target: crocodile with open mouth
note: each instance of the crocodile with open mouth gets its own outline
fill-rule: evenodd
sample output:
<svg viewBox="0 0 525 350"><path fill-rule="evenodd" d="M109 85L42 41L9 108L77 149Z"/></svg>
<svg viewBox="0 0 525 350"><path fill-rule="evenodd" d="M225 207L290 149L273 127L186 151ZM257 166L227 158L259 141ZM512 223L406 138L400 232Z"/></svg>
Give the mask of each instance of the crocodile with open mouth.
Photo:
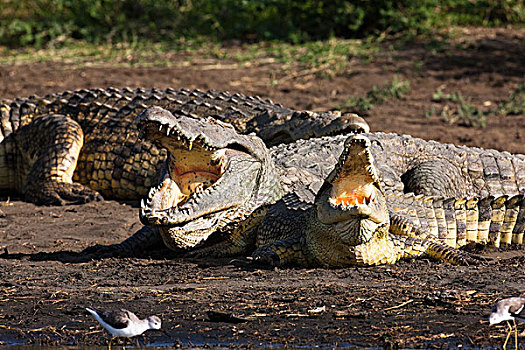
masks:
<svg viewBox="0 0 525 350"><path fill-rule="evenodd" d="M273 265L295 265L312 267L319 266L332 268L359 265L365 266L394 263L400 259L425 256L460 264L476 263L476 259L463 251L455 249L469 242L480 242L494 245L515 243L522 244L525 227L525 203L523 195L482 198L464 198L444 200L439 198L401 194L382 190L378 174L373 160L371 142L366 135L353 135L346 139L340 158L333 171L329 174L317 195L313 206L308 209L303 222L294 223L300 228L293 232L287 231L282 223L292 224L297 215L291 210L274 212L262 221L257 232L257 248L252 255L257 262ZM445 202L453 205L442 206Z"/></svg>
<svg viewBox="0 0 525 350"><path fill-rule="evenodd" d="M253 136L236 135L231 127L206 122L204 126L183 116L175 116L160 108L151 108L140 115L138 123L144 134L144 138L166 149L171 154L163 169L160 185L152 190L141 208L140 216L143 223L158 228L166 245L175 250L185 250L198 247L197 254L221 256L250 253L257 246L301 236L305 225L310 219L315 196L325 179L334 168L348 136L327 137L298 141L292 144L282 145L266 150L263 145L250 147L245 144L253 141ZM399 208L404 196L399 196L407 178L417 187L431 194L454 193L453 198L460 199L465 196L509 195L522 193L525 188L525 179L522 171L525 167L524 156L489 150L449 145L394 134L372 133L366 135L370 140L367 149L376 158L377 182L385 191L387 204L389 196L395 199ZM419 232L417 224L408 225L406 221L395 221L403 223L393 228L401 232ZM450 171L423 176L432 165L438 165ZM428 252L429 243L418 243L422 251ZM381 196L373 197L373 190L365 201L380 200ZM422 237L405 238L403 243L412 242ZM495 170L489 167L491 160L500 166ZM415 211L417 206L411 205L401 209ZM429 201L421 197L416 199L426 206ZM412 174L418 174L417 181L412 181ZM260 195L267 196L267 201L261 201ZM425 179L431 180L429 186L425 187ZM344 189L349 182L341 181ZM365 204L360 196L358 204ZM431 241L434 245L444 243ZM508 166L512 165L510 174Z"/></svg>

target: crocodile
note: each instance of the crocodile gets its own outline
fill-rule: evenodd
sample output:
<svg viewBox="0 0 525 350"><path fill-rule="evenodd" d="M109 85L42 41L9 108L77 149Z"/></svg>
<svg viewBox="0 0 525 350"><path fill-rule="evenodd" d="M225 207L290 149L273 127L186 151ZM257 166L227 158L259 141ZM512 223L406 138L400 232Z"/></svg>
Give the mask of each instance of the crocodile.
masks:
<svg viewBox="0 0 525 350"><path fill-rule="evenodd" d="M47 95L43 97L31 96L27 98L0 101L0 191L4 194L21 193L26 200L40 204L61 205L68 203L83 203L104 198L125 199L140 199L156 181L158 172L166 157L166 152L147 142L139 142L138 131L134 122L135 117L147 107L160 106L183 115L198 117L214 116L233 125L237 131L245 133L256 133L270 145L280 142L290 142L299 139L347 132L352 118L336 113L315 113L307 111L295 111L258 97L224 92L192 90L108 88L104 89L84 89Z"/></svg>
<svg viewBox="0 0 525 350"><path fill-rule="evenodd" d="M307 209L306 219L301 228L292 234L283 229L283 222L291 223L296 215L290 211L282 211L263 220L257 232L257 248L252 255L256 261L272 265L293 265L334 268L355 265L365 266L394 263L400 259L424 256L456 263L476 262L474 258L453 248L462 246L469 242L487 243L498 246L502 244L522 244L525 227L525 203L523 195L477 198L451 198L447 199L389 192L383 192L371 152L371 142L365 135L352 135L346 141L338 163L325 180L315 199L314 205Z"/></svg>
<svg viewBox="0 0 525 350"><path fill-rule="evenodd" d="M195 127L189 132L190 121L158 108L142 112L138 123L145 139L167 149L172 156L165 164L159 186L152 188L147 199L141 204L140 217L142 222L158 229L165 244L171 249L177 251L198 248L198 255L224 255L247 254L271 240L278 241L299 235L310 215L316 194L334 166L348 136L322 137L273 147L268 150L258 148L257 153L240 144L230 133L223 136L221 126L215 130ZM525 157L504 152L444 144L395 134L368 133L371 153L377 161L378 184L393 196L402 192L406 179L416 174L418 180L410 183L433 195L453 193L452 198L497 196L523 193L525 188ZM243 152L247 158L243 168L235 168L226 155L233 150ZM248 210L246 204L258 200L258 193L272 193L271 200L264 205L257 204ZM180 178L180 168L191 166L200 176ZM427 170L433 165L439 165L448 172L428 175ZM209 172L211 163L223 164L219 168ZM198 153L200 164L190 157L191 153ZM203 182L200 173L213 173ZM191 190L182 191L180 187L182 183ZM260 239L269 231L270 239ZM427 189L422 180L430 183ZM258 169L253 165L262 162ZM270 155L265 157L260 155L266 152ZM280 215L286 211L291 215Z"/></svg>

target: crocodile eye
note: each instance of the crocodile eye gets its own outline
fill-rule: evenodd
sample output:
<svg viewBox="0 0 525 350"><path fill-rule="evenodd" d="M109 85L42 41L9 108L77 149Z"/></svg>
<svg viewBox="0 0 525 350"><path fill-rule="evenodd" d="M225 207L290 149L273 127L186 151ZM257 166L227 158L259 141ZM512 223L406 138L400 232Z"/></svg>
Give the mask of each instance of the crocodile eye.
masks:
<svg viewBox="0 0 525 350"><path fill-rule="evenodd" d="M378 140L373 140L371 141L372 145L374 145L378 147L383 151L384 149L381 142Z"/></svg>

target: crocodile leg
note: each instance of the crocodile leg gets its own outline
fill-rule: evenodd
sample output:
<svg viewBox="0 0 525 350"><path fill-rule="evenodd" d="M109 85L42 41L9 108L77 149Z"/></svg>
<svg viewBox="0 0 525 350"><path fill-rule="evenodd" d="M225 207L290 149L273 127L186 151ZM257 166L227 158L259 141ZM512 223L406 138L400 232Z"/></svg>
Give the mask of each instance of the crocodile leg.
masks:
<svg viewBox="0 0 525 350"><path fill-rule="evenodd" d="M79 124L75 121L63 115L48 114L35 119L32 123L23 126L16 135L16 145L20 152L17 166L26 167L30 170L22 185L22 192L27 200L38 204L55 205L63 205L68 202L83 203L103 199L99 193L80 184L72 182L72 178L83 143L84 134Z"/></svg>
<svg viewBox="0 0 525 350"><path fill-rule="evenodd" d="M474 256L431 239L423 239L414 237L389 234L354 247L350 247L344 252L337 252L337 247L329 251L324 251L321 255L322 247L316 247L315 252L308 252L308 245L306 255L303 250L305 246L304 239L300 236L296 236L270 243L256 249L252 255L255 262L273 266L286 266L290 265L303 266L343 267L351 265L366 266L385 264L392 264L402 259L409 258L428 257L438 260L443 260L453 264L464 265L475 264L479 262Z"/></svg>
<svg viewBox="0 0 525 350"><path fill-rule="evenodd" d="M258 248L252 253L252 257L256 263L261 263L265 265L276 266L286 266L290 265L301 266L307 266L309 265L307 257L303 251L304 241L301 235L297 235L285 239L266 244Z"/></svg>
<svg viewBox="0 0 525 350"><path fill-rule="evenodd" d="M422 238L429 239L433 237L431 233L423 229L418 225L414 223L406 217L395 212L390 212L390 232L396 235L413 237L418 238Z"/></svg>

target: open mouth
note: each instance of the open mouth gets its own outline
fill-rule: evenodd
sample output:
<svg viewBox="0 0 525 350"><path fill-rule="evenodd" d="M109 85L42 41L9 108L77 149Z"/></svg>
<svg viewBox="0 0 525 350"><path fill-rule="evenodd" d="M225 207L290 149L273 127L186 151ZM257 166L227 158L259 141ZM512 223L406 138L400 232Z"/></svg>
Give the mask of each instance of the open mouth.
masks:
<svg viewBox="0 0 525 350"><path fill-rule="evenodd" d="M319 220L326 224L331 224L348 221L350 217L366 218L378 223L384 220L382 205L376 201L381 193L379 182L373 162L373 158L370 152L371 141L364 135L354 135L347 139L338 163L333 171L328 177L323 187L320 191L317 208Z"/></svg>
<svg viewBox="0 0 525 350"><path fill-rule="evenodd" d="M154 107L143 112L138 118L138 125L141 132L141 137L168 151L168 156L162 171L159 185L151 189L146 200L141 201L140 219L145 225L163 226L196 232L200 230L210 230L221 221L221 216L216 214L230 210L242 204L246 199L246 189L250 181L249 177L242 178L245 168L261 166L250 150L248 143L243 141L245 137L237 134L231 126L211 118L195 119L184 116L176 117L162 108Z"/></svg>
<svg viewBox="0 0 525 350"><path fill-rule="evenodd" d="M177 138L177 142L173 142L174 139L168 136L156 133L155 137L159 143L169 151L169 157L165 166L166 172L159 185L151 189L147 201L147 207L151 208L152 215L159 211L163 211L171 208L180 206L202 193L208 188L214 185L224 172L224 166L227 162L225 154L226 150L218 150L208 146L198 143L194 144L189 143L181 137ZM151 140L153 133L150 131L146 131ZM155 125L151 125L147 128L155 128Z"/></svg>
<svg viewBox="0 0 525 350"><path fill-rule="evenodd" d="M332 189L332 195L329 199L330 203L334 206L344 205L346 207L361 205L369 205L376 198L377 188L371 178L366 176L356 176L350 179L343 179L334 183Z"/></svg>
<svg viewBox="0 0 525 350"><path fill-rule="evenodd" d="M334 207L339 206L343 206L347 208L361 205L366 206L372 203L377 196L379 179L372 164L373 160L370 151L370 142L368 138L356 135L346 141L340 161L333 176L330 180L332 186L329 201Z"/></svg>

